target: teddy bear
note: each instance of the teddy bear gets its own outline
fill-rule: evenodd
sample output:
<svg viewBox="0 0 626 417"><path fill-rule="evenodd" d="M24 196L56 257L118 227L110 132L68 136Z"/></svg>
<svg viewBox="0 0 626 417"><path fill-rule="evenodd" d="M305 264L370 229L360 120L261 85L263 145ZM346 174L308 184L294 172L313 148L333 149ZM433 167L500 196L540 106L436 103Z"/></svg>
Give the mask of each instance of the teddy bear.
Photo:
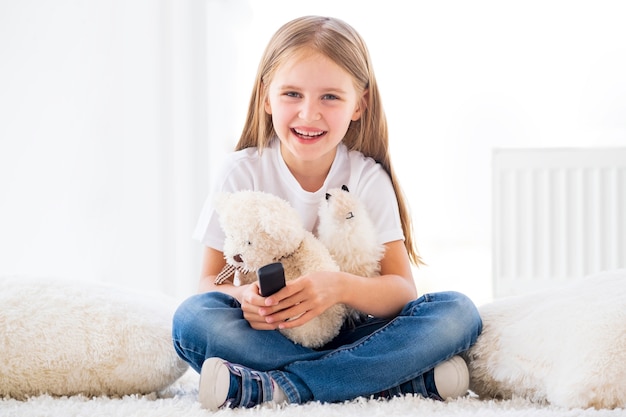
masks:
<svg viewBox="0 0 626 417"><path fill-rule="evenodd" d="M227 266L216 278L217 285L234 275L236 284L247 284L257 280L256 271L263 266L276 262L282 262L287 282L313 271L340 271L339 267L324 244L304 227L297 211L286 201L274 195L259 191L246 191L219 194L215 202L215 207L219 217L219 223L225 234L225 239L223 251ZM339 332L350 310L343 304L336 304L317 317L298 327L279 330L287 337L297 343L310 348L318 348L332 340Z"/></svg>
<svg viewBox="0 0 626 417"><path fill-rule="evenodd" d="M365 277L371 277L380 275L380 262L385 250L384 245L377 242L376 228L364 205L354 194L350 193L347 185L331 189L325 194L325 200L320 204L318 213L319 221L317 231L318 239L328 248L331 255L342 271ZM361 312L350 308L349 317L354 320L365 315Z"/></svg>
<svg viewBox="0 0 626 417"><path fill-rule="evenodd" d="M385 250L384 245L377 242L376 228L364 205L354 194L350 193L347 185L329 190L319 208L319 222L317 230L318 239L328 248L331 255L342 271L348 272L359 276L370 277L380 275L380 262Z"/></svg>

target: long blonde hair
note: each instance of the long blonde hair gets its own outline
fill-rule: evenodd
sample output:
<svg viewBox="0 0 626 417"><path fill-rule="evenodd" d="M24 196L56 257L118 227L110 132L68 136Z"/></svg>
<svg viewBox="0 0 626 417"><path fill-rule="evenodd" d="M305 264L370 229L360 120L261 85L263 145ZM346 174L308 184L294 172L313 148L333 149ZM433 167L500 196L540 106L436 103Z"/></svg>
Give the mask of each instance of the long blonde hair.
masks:
<svg viewBox="0 0 626 417"><path fill-rule="evenodd" d="M422 262L414 242L411 219L407 202L391 164L388 148L388 132L387 123L367 46L359 34L347 23L336 18L316 16L305 16L291 21L282 26L274 35L267 46L258 68L247 116L236 150L257 146L261 151L275 135L271 117L265 111L264 105L267 92L265 87L269 86L278 67L284 62L306 48L312 49L327 57L349 73L353 78L357 91L367 92L364 96L365 104L361 117L356 121L351 122L343 141L350 150L356 150L378 162L389 175L396 195L405 241L405 245L411 260L417 266Z"/></svg>

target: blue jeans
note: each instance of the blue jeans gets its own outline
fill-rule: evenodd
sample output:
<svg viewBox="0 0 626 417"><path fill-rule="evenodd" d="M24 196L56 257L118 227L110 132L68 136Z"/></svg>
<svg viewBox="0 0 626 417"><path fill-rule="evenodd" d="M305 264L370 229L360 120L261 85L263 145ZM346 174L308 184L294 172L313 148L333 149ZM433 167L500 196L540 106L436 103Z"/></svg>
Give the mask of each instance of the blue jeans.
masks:
<svg viewBox="0 0 626 417"><path fill-rule="evenodd" d="M173 341L177 354L199 373L205 358L216 357L260 371L266 371L285 392L291 403L301 403L314 400L322 402L337 402L376 395L384 391L399 393L409 386L411 392L428 397L424 375L438 364L468 349L476 340L482 329L482 323L476 308L470 299L456 291L427 294L407 304L398 316L389 320L367 318L350 325L345 325L341 332L333 341L319 349L310 349L294 343L277 331L253 330L244 318L238 300L219 291L193 295L180 305L173 318Z"/></svg>

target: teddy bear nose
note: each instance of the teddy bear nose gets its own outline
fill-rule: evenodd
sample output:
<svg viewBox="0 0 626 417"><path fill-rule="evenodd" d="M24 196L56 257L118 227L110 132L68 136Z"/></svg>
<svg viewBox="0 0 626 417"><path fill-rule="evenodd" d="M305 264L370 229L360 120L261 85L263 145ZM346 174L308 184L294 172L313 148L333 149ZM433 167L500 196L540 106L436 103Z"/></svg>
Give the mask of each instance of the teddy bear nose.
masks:
<svg viewBox="0 0 626 417"><path fill-rule="evenodd" d="M233 257L233 259L237 262L243 262L243 260L241 256L241 254L238 254Z"/></svg>

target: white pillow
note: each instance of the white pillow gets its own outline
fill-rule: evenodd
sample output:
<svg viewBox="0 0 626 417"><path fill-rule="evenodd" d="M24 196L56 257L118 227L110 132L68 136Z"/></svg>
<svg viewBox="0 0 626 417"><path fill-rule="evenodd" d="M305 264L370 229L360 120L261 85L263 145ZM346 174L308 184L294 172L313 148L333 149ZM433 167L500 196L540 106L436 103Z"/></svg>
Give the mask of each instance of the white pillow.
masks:
<svg viewBox="0 0 626 417"><path fill-rule="evenodd" d="M177 356L171 341L171 322L174 305L169 299L143 295L121 288L93 283L9 277L0 279L0 396L8 396L20 399L44 393L58 396L81 394L88 396L108 395L113 396L153 392L169 385L181 376L188 367Z"/></svg>
<svg viewBox="0 0 626 417"><path fill-rule="evenodd" d="M466 355L470 370L471 380L470 389L482 397L509 398L519 396L568 408L626 408L626 269L600 274L532 294L500 299L480 308L484 329L477 342Z"/></svg>

